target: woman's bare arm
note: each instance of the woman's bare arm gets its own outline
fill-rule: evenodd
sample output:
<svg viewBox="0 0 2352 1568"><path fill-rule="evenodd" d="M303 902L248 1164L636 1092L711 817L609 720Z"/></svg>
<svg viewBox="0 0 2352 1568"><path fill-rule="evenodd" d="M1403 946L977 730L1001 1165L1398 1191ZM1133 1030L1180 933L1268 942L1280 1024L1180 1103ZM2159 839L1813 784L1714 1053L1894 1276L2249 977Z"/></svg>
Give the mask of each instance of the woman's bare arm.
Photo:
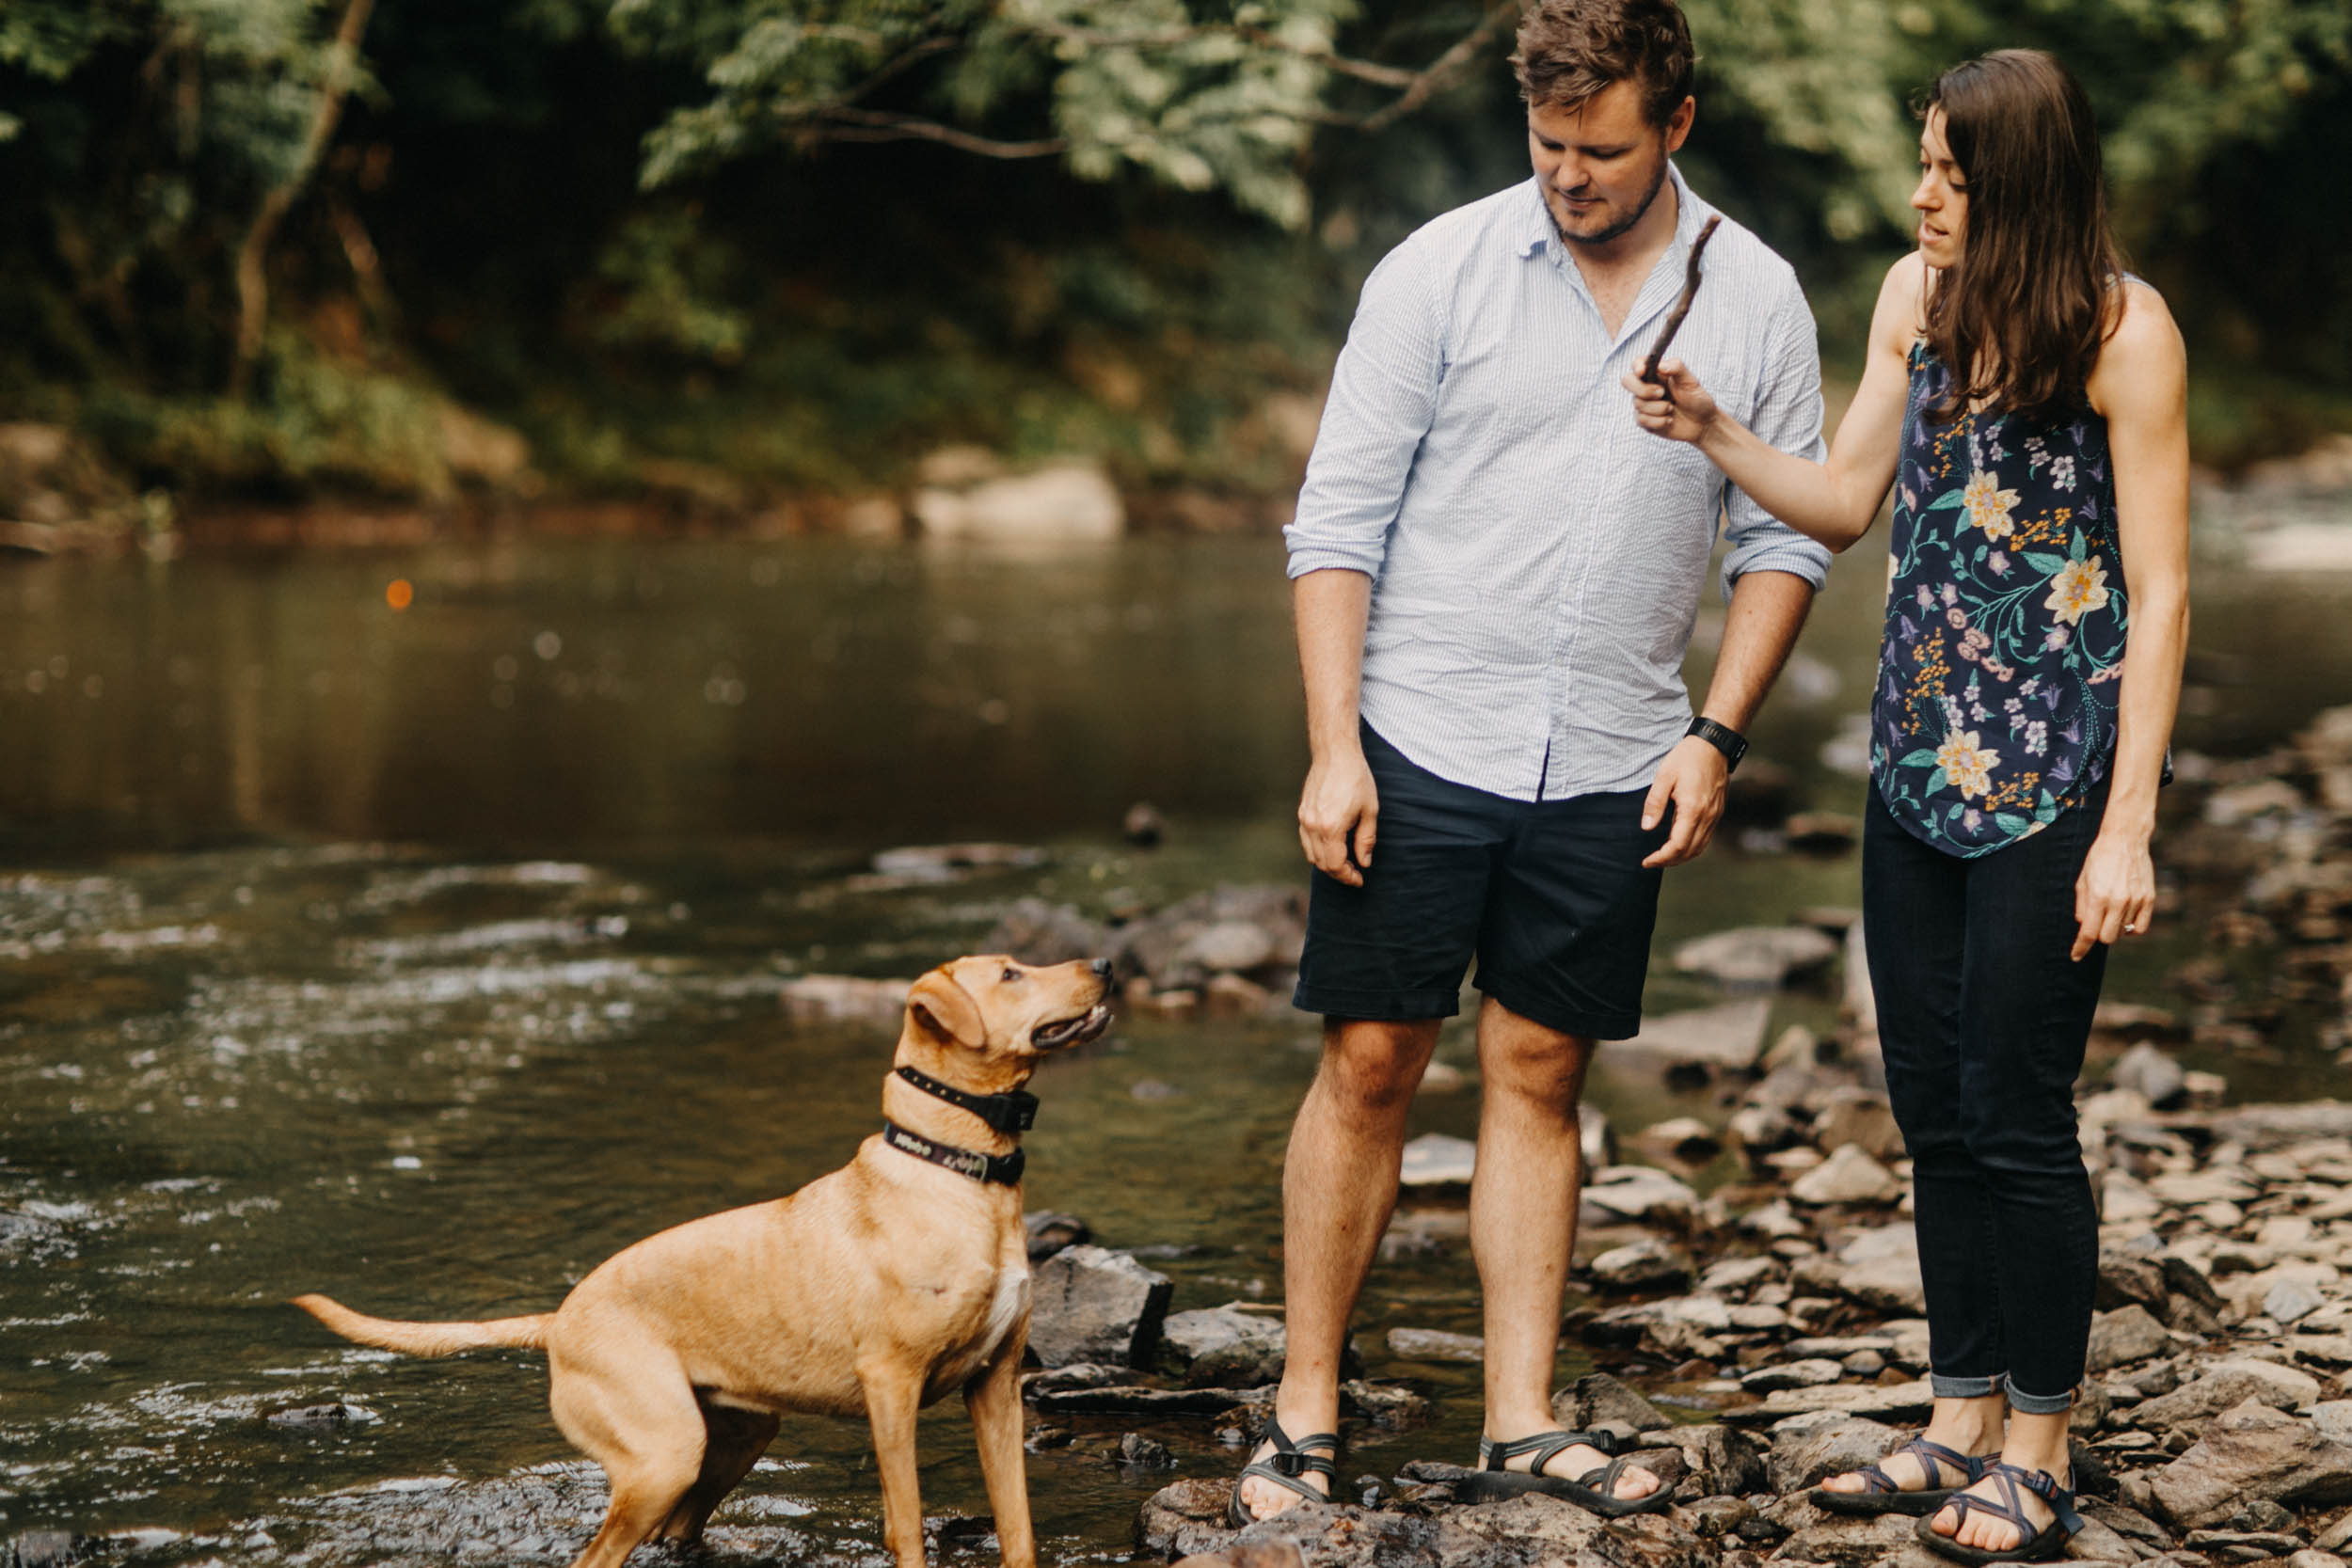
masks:
<svg viewBox="0 0 2352 1568"><path fill-rule="evenodd" d="M1890 267L1878 299L1861 383L1834 437L1825 466L1772 448L1719 408L1704 388L1679 360L1667 359L1659 367L1663 387L1627 375L1622 382L1635 395L1636 421L1655 435L1693 443L1735 483L1771 515L1835 550L1843 551L1866 534L1893 482L1908 393L1908 355L1916 335L1926 269L1915 252Z"/></svg>
<svg viewBox="0 0 2352 1568"><path fill-rule="evenodd" d="M2088 390L2094 410L2106 417L2116 487L2118 539L2130 614L2109 792L2099 832L2076 885L2077 958L2123 934L2146 932L2153 918L2155 889L2150 847L2162 768L2177 707L2188 626L2188 446L2185 422L2185 355L2180 333L2159 294L2142 283L2125 282L2122 318L2099 356Z"/></svg>

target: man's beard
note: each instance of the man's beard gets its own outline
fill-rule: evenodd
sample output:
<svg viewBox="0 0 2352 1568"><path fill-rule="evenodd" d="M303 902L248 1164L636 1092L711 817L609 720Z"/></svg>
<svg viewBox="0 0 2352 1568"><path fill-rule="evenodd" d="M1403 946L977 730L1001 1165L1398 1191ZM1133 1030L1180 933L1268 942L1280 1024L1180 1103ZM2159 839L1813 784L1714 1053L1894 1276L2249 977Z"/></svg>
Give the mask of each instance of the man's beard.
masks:
<svg viewBox="0 0 2352 1568"><path fill-rule="evenodd" d="M1605 244L1623 236L1640 222L1656 200L1666 180L1669 161L1661 156L1650 185L1638 204L1629 214L1597 233L1579 235L1570 233L1561 222L1557 214L1546 203L1548 214L1551 216L1556 230L1565 244L1593 245Z"/></svg>

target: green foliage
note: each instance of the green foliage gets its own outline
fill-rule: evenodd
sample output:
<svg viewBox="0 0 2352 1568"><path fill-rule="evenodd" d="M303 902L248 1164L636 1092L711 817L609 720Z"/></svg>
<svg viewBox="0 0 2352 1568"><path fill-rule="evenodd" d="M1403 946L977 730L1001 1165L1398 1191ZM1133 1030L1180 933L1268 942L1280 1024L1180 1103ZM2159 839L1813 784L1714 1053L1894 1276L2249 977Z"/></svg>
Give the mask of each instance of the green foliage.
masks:
<svg viewBox="0 0 2352 1568"><path fill-rule="evenodd" d="M1489 0L376 0L353 103L316 169L298 167L345 0L0 0L0 398L18 410L72 409L131 462L198 483L437 490L449 483L434 413L440 387L525 431L559 479L625 487L649 458L685 459L776 483L850 487L887 480L940 440L1101 451L1136 483L1279 489L1293 461L1268 435L1268 399L1314 392L1368 266L1419 222L1526 174L1503 15ZM1695 183L1799 263L1838 371L1890 254L1908 243L1916 93L1951 61L2009 43L2051 47L2081 74L2101 116L2126 246L2175 306L2196 354L2200 451L2235 462L2297 440L2352 405L2352 293L2341 286L2352 219L2326 198L2352 152L2352 7L2318 0L1685 0L1701 51L1701 119L1681 162ZM234 255L265 190L306 177L268 259L275 329L249 404L220 404L235 322ZM1429 69L1468 40L1458 69Z"/></svg>
<svg viewBox="0 0 2352 1568"><path fill-rule="evenodd" d="M451 488L435 394L413 379L340 363L320 355L294 332L273 333L253 398L241 403L211 396L157 397L113 385L95 388L82 410L84 425L116 451L135 455L144 466L182 476L199 476L208 485L267 493L313 488L362 489L390 495L443 495Z"/></svg>
<svg viewBox="0 0 2352 1568"><path fill-rule="evenodd" d="M982 156L1061 156L1079 178L1107 182L1132 166L1183 191L1224 190L1243 209L1295 229L1306 221L1311 202L1296 166L1319 117L1337 30L1356 11L1351 0L1288 0L1243 5L1222 18L1196 18L1182 0L958 0L921 6L899 0L826 0L782 8L765 0L695 8L691 26L659 0L621 0L612 13L617 31L649 48L656 37L683 40L703 67L711 97L677 110L648 138L644 180L655 187L775 141L929 139ZM1009 141L986 133L992 119L1022 115L1049 82L1051 131ZM875 105L877 92L911 80L913 110ZM732 33L715 21L733 9L740 18Z"/></svg>

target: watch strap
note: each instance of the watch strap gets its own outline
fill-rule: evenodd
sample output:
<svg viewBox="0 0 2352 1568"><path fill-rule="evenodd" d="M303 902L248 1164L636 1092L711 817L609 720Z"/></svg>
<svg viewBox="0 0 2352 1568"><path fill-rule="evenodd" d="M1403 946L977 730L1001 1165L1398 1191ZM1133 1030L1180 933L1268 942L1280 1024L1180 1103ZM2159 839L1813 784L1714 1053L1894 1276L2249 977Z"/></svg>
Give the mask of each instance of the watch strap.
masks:
<svg viewBox="0 0 2352 1568"><path fill-rule="evenodd" d="M1726 725L1702 716L1692 718L1686 735L1699 737L1716 748L1726 759L1727 771L1736 768L1748 747L1747 738Z"/></svg>

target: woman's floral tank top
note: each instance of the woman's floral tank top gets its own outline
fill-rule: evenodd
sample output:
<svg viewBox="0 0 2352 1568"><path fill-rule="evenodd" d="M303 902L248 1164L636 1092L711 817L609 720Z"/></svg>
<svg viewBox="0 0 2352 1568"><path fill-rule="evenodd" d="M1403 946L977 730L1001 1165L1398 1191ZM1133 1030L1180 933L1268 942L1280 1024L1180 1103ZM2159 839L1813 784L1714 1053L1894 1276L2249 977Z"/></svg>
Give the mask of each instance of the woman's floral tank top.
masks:
<svg viewBox="0 0 2352 1568"><path fill-rule="evenodd" d="M2087 410L2069 423L2047 424L1999 412L1965 413L1942 425L1928 417L1950 382L1949 371L1920 342L1910 357L1909 396L1897 470L1885 628L1871 716L1873 781L1891 815L1919 839L1960 857L1980 856L2040 831L2106 777L2113 753L2127 616L2106 420Z"/></svg>

